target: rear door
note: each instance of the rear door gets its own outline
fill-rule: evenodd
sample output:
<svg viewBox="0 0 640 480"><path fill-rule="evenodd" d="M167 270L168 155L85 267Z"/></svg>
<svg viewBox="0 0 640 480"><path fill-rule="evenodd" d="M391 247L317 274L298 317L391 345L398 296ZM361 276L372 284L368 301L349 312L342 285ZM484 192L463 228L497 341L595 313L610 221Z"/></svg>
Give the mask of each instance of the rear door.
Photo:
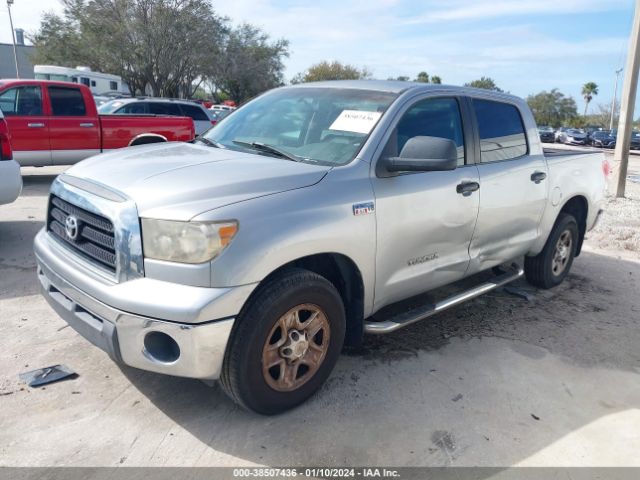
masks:
<svg viewBox="0 0 640 480"><path fill-rule="evenodd" d="M517 105L506 102L474 98L470 100L471 109L475 114L476 128L480 151L480 160L477 164L480 180L480 208L477 222L470 248L471 265L469 273L474 273L500 264L526 254L538 237L538 228L547 200L548 179L546 161L543 154L531 154L523 118Z"/></svg>
<svg viewBox="0 0 640 480"><path fill-rule="evenodd" d="M12 145L15 159L23 166L43 166L51 164L51 158L49 132L49 120L44 111L42 89L40 85L26 85L7 88L0 93L0 109L4 114L12 139Z"/></svg>
<svg viewBox="0 0 640 480"><path fill-rule="evenodd" d="M100 153L100 123L94 108L88 108L80 88L71 86L48 85L47 90L51 112L49 124L53 165L67 165L75 163L90 156Z"/></svg>

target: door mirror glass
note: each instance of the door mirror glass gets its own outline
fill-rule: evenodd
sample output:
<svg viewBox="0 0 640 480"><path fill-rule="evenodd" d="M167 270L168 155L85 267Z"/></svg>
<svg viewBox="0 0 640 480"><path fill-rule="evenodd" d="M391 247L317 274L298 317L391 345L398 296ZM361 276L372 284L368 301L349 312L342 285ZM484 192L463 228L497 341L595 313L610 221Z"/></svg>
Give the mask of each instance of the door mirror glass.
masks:
<svg viewBox="0 0 640 480"><path fill-rule="evenodd" d="M405 144L398 157L390 157L383 160L385 168L389 172L420 171L448 171L456 169L458 162L458 153L456 145L452 140L444 138L427 136L416 136L409 139Z"/></svg>

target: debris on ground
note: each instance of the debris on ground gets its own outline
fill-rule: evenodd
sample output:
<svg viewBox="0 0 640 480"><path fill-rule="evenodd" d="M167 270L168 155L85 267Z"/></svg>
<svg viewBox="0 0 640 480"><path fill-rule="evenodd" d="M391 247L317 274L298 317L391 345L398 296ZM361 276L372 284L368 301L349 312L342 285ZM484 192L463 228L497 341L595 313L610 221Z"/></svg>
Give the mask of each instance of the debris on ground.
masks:
<svg viewBox="0 0 640 480"><path fill-rule="evenodd" d="M36 387L67 379L77 378L78 374L66 366L64 365L55 365L19 374L19 379L31 387Z"/></svg>
<svg viewBox="0 0 640 480"><path fill-rule="evenodd" d="M505 292L523 299L529 302L534 300L535 296L532 294L520 288L519 288L512 286L506 286L502 288Z"/></svg>

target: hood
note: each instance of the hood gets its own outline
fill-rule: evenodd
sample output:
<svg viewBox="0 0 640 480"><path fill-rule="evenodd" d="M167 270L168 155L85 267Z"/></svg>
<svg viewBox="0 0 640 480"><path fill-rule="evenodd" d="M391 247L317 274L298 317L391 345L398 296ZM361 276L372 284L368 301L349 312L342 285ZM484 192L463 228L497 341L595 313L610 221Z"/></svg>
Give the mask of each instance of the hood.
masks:
<svg viewBox="0 0 640 480"><path fill-rule="evenodd" d="M134 201L141 217L188 220L203 212L241 201L313 185L321 180L331 167L314 165L260 155L178 142L140 146L117 150L96 156L81 162L67 170L65 174L92 182L122 193Z"/></svg>

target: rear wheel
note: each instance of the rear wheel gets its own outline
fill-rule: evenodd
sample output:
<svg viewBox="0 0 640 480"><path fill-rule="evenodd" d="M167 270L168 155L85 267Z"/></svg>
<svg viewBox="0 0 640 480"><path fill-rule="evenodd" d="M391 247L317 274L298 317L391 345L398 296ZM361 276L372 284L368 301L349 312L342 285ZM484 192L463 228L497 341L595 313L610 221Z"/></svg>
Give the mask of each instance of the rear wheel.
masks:
<svg viewBox="0 0 640 480"><path fill-rule="evenodd" d="M221 378L222 387L234 401L246 408L262 414L277 414L298 405L310 397L326 380L334 367L343 345L345 330L345 316L343 303L337 290L328 280L312 272L300 269L291 269L280 274L261 287L237 319L227 350Z"/></svg>
<svg viewBox="0 0 640 480"><path fill-rule="evenodd" d="M554 287L561 283L569 272L577 249L579 234L577 223L574 216L561 212L542 251L536 257L525 257L525 274L528 282L538 287L546 289Z"/></svg>

